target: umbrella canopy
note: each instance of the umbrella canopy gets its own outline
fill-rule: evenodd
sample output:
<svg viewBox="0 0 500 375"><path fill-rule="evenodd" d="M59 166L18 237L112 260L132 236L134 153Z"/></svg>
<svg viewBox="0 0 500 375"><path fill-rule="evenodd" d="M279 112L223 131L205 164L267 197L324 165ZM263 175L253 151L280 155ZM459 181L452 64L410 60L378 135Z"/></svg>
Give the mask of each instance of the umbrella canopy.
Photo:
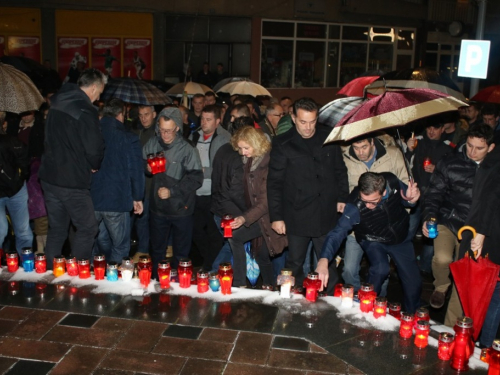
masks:
<svg viewBox="0 0 500 375"><path fill-rule="evenodd" d="M452 96L462 101L466 100L465 96L463 95L458 87L446 73L439 73L433 70L425 68L418 68L414 69L407 69L399 71L394 71L384 74L375 81L365 88L369 94L380 95L388 89L419 88L420 89L426 88L436 90Z"/></svg>
<svg viewBox="0 0 500 375"><path fill-rule="evenodd" d="M154 86L142 80L125 77L123 78L110 79L105 88L101 96L102 99L106 100L112 98L118 98L128 103L132 103L142 105L163 105L171 103L171 99L163 92Z"/></svg>
<svg viewBox="0 0 500 375"><path fill-rule="evenodd" d="M39 89L57 89L61 87L62 82L58 74L53 70L47 68L35 60L26 57L16 56L1 56L0 62L14 66L14 67L27 75Z"/></svg>
<svg viewBox="0 0 500 375"><path fill-rule="evenodd" d="M475 341L476 340L482 328L489 304L495 288L500 270L500 266L483 257L479 257L477 261L471 258L467 252L465 257L457 261L450 264L450 268L464 312L465 316L472 318L474 330L473 333ZM469 226L465 226L460 229L458 233L458 238L461 239L462 230L472 230L475 237L475 229Z"/></svg>
<svg viewBox="0 0 500 375"><path fill-rule="evenodd" d="M223 79L216 84L213 88L213 89L216 93L219 89L227 84L234 82L238 82L243 81L254 82L248 78L240 77L231 77Z"/></svg>
<svg viewBox="0 0 500 375"><path fill-rule="evenodd" d="M258 96L272 96L270 92L262 86L256 83L247 81L241 81L237 82L233 82L226 85L220 88L217 92L223 92L227 93L231 95L250 95L255 97Z"/></svg>
<svg viewBox="0 0 500 375"><path fill-rule="evenodd" d="M182 82L175 85L167 91L167 95L182 97L185 91L188 96L192 96L196 94L204 94L208 91L212 91L212 89L205 85L194 82L185 82L187 83Z"/></svg>
<svg viewBox="0 0 500 375"><path fill-rule="evenodd" d="M10 65L0 63L0 111L4 111L16 113L18 114L24 112L39 109L44 100L39 91L30 78L20 71Z"/></svg>
<svg viewBox="0 0 500 375"><path fill-rule="evenodd" d="M318 122L324 125L329 126L333 128L345 115L362 103L368 99L360 97L348 97L346 98L340 98L328 103L320 108L318 116Z"/></svg>
<svg viewBox="0 0 500 375"><path fill-rule="evenodd" d="M500 85L494 85L481 90L470 100L475 101L477 101L487 103L499 103L500 105Z"/></svg>
<svg viewBox="0 0 500 375"><path fill-rule="evenodd" d="M426 89L408 89L404 90L387 91L380 95L361 104L352 110L339 121L324 143L342 140L346 141L368 133L392 127L400 126L416 120L444 112L453 111L467 104L453 97L434 90Z"/></svg>
<svg viewBox="0 0 500 375"><path fill-rule="evenodd" d="M364 91L366 86L369 85L379 78L379 76L363 76L354 79L347 83L341 90L337 92L337 94L349 96L353 96L362 97L364 96Z"/></svg>

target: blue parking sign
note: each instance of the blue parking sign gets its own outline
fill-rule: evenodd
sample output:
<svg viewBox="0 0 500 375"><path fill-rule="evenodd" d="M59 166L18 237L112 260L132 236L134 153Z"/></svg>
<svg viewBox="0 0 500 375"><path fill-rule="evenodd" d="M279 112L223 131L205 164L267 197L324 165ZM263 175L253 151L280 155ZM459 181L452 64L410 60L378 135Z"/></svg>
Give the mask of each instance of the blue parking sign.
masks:
<svg viewBox="0 0 500 375"><path fill-rule="evenodd" d="M487 75L490 47L491 41L473 40L462 40L459 63L458 76L465 77L485 79Z"/></svg>

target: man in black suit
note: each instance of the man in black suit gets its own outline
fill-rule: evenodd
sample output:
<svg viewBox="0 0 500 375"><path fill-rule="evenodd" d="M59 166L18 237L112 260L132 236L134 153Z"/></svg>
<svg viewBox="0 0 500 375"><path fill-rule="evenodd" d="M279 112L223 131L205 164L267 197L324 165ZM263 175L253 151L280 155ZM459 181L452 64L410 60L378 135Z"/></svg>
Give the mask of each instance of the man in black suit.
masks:
<svg viewBox="0 0 500 375"><path fill-rule="evenodd" d="M343 160L340 146L333 144L323 145L331 129L317 125L318 106L311 98L302 98L295 102L292 116L295 126L287 132L273 138L268 178L268 202L272 227L278 234L287 234L289 242L289 254L285 268L291 268L296 280L296 286L301 287L305 276L302 268L309 242L313 241L315 253L319 257L326 235L336 224L338 216L337 212L342 212L348 196L348 181L347 170ZM338 279L335 260L330 266L330 289Z"/></svg>

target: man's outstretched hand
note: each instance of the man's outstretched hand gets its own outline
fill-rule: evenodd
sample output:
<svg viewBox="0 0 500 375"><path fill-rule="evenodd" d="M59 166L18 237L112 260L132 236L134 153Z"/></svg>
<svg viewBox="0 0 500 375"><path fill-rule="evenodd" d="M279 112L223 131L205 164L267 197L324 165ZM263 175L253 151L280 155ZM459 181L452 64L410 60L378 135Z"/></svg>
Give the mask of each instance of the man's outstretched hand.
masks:
<svg viewBox="0 0 500 375"><path fill-rule="evenodd" d="M320 290L321 292L327 286L329 277L328 264L328 259L326 258L322 258L318 261L316 271L318 274L321 281L321 285Z"/></svg>

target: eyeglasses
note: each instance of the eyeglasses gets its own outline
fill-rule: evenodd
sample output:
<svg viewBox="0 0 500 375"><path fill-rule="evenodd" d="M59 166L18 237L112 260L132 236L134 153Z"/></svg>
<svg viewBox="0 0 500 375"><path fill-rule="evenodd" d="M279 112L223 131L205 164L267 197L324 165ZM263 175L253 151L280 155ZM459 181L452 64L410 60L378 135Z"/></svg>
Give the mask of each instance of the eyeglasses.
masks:
<svg viewBox="0 0 500 375"><path fill-rule="evenodd" d="M173 133L178 129L176 128L172 129L159 129L159 132L162 134L171 134Z"/></svg>
<svg viewBox="0 0 500 375"><path fill-rule="evenodd" d="M364 203L366 205L364 206L369 206L374 207L378 205L381 201L382 200L382 196L376 200L374 201L366 201L364 200L359 196L360 201Z"/></svg>
<svg viewBox="0 0 500 375"><path fill-rule="evenodd" d="M279 114L273 114L271 115L277 117L281 117L285 116L285 113L281 113Z"/></svg>

